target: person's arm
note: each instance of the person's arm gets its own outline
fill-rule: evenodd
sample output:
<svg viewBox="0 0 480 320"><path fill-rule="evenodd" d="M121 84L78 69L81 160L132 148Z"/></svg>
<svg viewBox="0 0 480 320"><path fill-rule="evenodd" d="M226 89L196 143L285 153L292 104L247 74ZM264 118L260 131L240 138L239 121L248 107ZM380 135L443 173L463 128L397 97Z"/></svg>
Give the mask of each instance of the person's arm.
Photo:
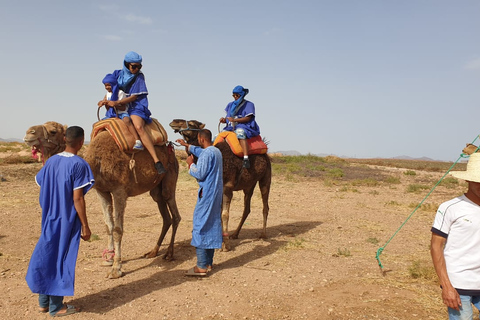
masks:
<svg viewBox="0 0 480 320"><path fill-rule="evenodd" d="M441 285L442 289L442 297L444 304L453 309L458 310L461 305L461 301L458 293L451 283L448 276L444 255L444 249L446 241L446 238L432 232L431 245L431 253L433 264Z"/></svg>
<svg viewBox="0 0 480 320"><path fill-rule="evenodd" d="M246 123L250 122L253 117L254 116L250 115L245 117L240 118L236 118L230 117L226 118L231 122L242 123Z"/></svg>
<svg viewBox="0 0 480 320"><path fill-rule="evenodd" d="M103 99L104 100L99 101L97 105L99 106L97 107L101 107L106 104L107 100L107 96L105 95Z"/></svg>
<svg viewBox="0 0 480 320"><path fill-rule="evenodd" d="M73 195L74 206L76 210L82 226L81 237L84 240L89 240L91 235L91 232L89 228L86 212L86 208L83 190L83 188L79 188L79 189L74 190Z"/></svg>
<svg viewBox="0 0 480 320"><path fill-rule="evenodd" d="M132 95L128 97L121 100L115 101L108 101L107 104L110 107L116 107L122 105L126 105L136 100L137 99L137 95Z"/></svg>

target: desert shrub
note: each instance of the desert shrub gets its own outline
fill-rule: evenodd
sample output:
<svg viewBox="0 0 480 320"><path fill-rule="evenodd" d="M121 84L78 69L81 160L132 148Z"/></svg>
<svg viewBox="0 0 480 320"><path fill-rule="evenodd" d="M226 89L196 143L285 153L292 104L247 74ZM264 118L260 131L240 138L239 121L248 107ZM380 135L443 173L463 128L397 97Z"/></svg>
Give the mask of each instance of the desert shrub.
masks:
<svg viewBox="0 0 480 320"><path fill-rule="evenodd" d="M413 261L411 265L408 269L410 276L415 279L419 279L434 280L437 278L435 270L432 264L430 263L422 262L418 260L414 261Z"/></svg>
<svg viewBox="0 0 480 320"><path fill-rule="evenodd" d="M392 200L392 201L387 202L386 201L385 206L400 206L400 202L399 204L397 201Z"/></svg>
<svg viewBox="0 0 480 320"><path fill-rule="evenodd" d="M343 256L346 257L350 257L351 255L351 253L349 249L347 248L338 248L337 251L337 253L332 256L339 257Z"/></svg>
<svg viewBox="0 0 480 320"><path fill-rule="evenodd" d="M408 170L404 172L404 175L411 176L415 176L416 174L416 172L412 170Z"/></svg>
<svg viewBox="0 0 480 320"><path fill-rule="evenodd" d="M411 184L407 186L407 192L413 193L418 192L425 190L430 189L430 187L425 185L417 184Z"/></svg>
<svg viewBox="0 0 480 320"><path fill-rule="evenodd" d="M395 184L400 184L401 182L400 183L400 178L392 176L388 176L390 177L387 177L385 181L386 183Z"/></svg>
<svg viewBox="0 0 480 320"><path fill-rule="evenodd" d="M456 178L452 177L445 177L440 183L440 185L450 189L456 188L459 184L459 182Z"/></svg>
<svg viewBox="0 0 480 320"><path fill-rule="evenodd" d="M377 238L373 237L373 238L371 237L366 240L368 243L377 244L379 243L379 240Z"/></svg>
<svg viewBox="0 0 480 320"><path fill-rule="evenodd" d="M352 185L355 186L366 186L371 187L378 186L380 182L372 178L367 178L365 179L357 179L351 182Z"/></svg>
<svg viewBox="0 0 480 320"><path fill-rule="evenodd" d="M21 156L13 155L2 159L0 159L0 164L21 164L36 163L39 161L30 156Z"/></svg>
<svg viewBox="0 0 480 320"><path fill-rule="evenodd" d="M344 171L340 168L334 168L332 169L328 169L327 171L327 175L332 178L340 178L344 176Z"/></svg>

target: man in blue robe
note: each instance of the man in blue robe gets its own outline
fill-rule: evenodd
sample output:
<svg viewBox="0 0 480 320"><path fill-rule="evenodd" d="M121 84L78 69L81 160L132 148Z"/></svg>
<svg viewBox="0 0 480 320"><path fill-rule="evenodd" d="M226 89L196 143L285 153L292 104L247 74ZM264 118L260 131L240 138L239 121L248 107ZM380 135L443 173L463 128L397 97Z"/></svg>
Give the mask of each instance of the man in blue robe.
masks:
<svg viewBox="0 0 480 320"><path fill-rule="evenodd" d="M244 156L243 165L244 168L250 168L248 141L246 140L260 135L260 129L255 119L255 107L253 103L245 99L245 96L249 93L249 89L237 85L233 90L233 97L235 100L229 103L225 109L226 117L222 117L219 121L227 124L223 131L231 131L235 132L243 151Z"/></svg>
<svg viewBox="0 0 480 320"><path fill-rule="evenodd" d="M212 141L212 135L209 130L203 129L198 132L198 140L200 147L187 144L184 140L178 138L177 142L186 147L187 152L191 153L187 160L190 175L197 179L199 186L197 202L193 215L193 225L191 245L196 248L197 260L197 265L187 271L185 275L200 276L204 276L212 269L213 262L214 250L222 247L222 239L221 210L223 191L223 168L222 155L219 149L213 146ZM193 155L195 155L198 159L195 165Z"/></svg>
<svg viewBox="0 0 480 320"><path fill-rule="evenodd" d="M65 151L49 158L42 169L38 173L35 178L40 188L39 202L42 210L41 235L31 257L26 277L27 283L32 292L39 294L40 312L49 312L53 316L62 316L74 313L78 311L75 307L63 304L63 296L73 296L74 292L75 269L80 239L89 240L91 233L88 223L84 196L93 185L94 181L93 173L86 161L77 155L84 142L84 131L81 127L74 126L67 128L65 135L66 147Z"/></svg>

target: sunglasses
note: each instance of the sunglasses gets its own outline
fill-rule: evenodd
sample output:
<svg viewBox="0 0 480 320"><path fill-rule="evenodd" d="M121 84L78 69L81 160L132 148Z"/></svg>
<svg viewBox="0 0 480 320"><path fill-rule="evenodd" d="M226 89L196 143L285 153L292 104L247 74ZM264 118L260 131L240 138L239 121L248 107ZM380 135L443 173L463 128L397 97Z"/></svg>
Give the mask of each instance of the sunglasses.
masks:
<svg viewBox="0 0 480 320"><path fill-rule="evenodd" d="M135 65L131 64L129 65L132 69L136 70L134 69L141 69L142 67L142 65L141 64Z"/></svg>

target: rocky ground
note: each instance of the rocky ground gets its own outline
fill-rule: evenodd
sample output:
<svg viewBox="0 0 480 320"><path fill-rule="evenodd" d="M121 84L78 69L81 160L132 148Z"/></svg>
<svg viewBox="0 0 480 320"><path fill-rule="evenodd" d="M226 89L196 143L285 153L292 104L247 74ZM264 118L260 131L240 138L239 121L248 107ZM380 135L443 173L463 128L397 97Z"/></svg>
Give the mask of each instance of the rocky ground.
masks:
<svg viewBox="0 0 480 320"><path fill-rule="evenodd" d="M75 297L66 297L66 302L82 308L82 312L68 317L74 319L373 319L446 319L446 313L440 297L440 290L431 264L429 251L430 229L437 206L442 202L465 191L465 184L437 187L419 209L415 209L430 190L409 191L412 185L434 186L443 174L421 171L351 164L349 170L369 170L372 177L383 176L382 181L375 183L370 180L329 180L317 177L303 177L291 174L274 174L271 190L267 240L258 239L262 225L261 200L258 189L253 197L252 212L237 240L232 240L233 250L229 252L216 252L214 270L208 277L199 279L184 276L184 272L195 264L195 250L189 245L197 185L182 165L177 192L177 200L182 219L175 242L175 261L167 262L161 256L145 260L142 255L153 248L161 229L161 219L155 203L145 194L129 199L125 216L125 231L123 241L124 277L114 280L106 279L107 268L102 266L101 254L106 245L105 229L99 202L94 191L87 193L87 211L94 236L92 242L81 242L76 272ZM48 319L48 315L37 313L37 296L31 293L24 280L29 259L40 232L41 212L38 203L38 189L33 177L41 167L40 163L4 163L0 167L0 286L4 296L0 301L0 319ZM236 192L232 206L230 230L237 226L242 210L242 194ZM391 239L380 256L383 269L378 266L375 253ZM391 240L393 235L413 211L412 217ZM166 252L163 244L160 254Z"/></svg>

